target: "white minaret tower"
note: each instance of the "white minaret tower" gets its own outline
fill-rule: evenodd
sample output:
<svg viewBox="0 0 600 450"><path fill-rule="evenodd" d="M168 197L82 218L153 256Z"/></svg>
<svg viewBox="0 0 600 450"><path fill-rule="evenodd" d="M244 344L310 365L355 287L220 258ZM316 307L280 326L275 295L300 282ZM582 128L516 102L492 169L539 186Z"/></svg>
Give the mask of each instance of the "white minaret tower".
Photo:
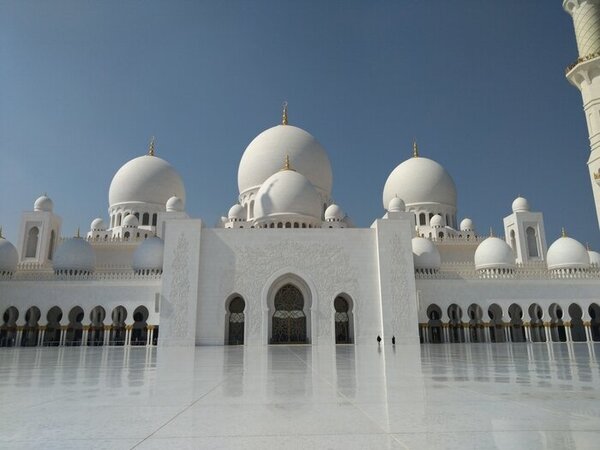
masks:
<svg viewBox="0 0 600 450"><path fill-rule="evenodd" d="M600 225L600 0L563 0L563 7L573 18L579 57L567 70L566 76L571 83L581 91L588 130L591 150L588 165L598 219Z"/></svg>

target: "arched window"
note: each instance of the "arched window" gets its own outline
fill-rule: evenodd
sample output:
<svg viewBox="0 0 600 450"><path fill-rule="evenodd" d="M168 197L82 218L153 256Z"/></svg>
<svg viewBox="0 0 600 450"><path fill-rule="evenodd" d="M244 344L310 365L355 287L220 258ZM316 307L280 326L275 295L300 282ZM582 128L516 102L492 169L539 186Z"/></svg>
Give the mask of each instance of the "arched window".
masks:
<svg viewBox="0 0 600 450"><path fill-rule="evenodd" d="M515 232L516 231L512 230L510 232L510 238L511 244L510 244L512 249L516 256L517 251L516 240Z"/></svg>
<svg viewBox="0 0 600 450"><path fill-rule="evenodd" d="M286 222L285 224L285 228L291 228L291 224L290 222Z"/></svg>
<svg viewBox="0 0 600 450"><path fill-rule="evenodd" d="M122 215L120 212L117 216L117 226L121 226L122 222Z"/></svg>
<svg viewBox="0 0 600 450"><path fill-rule="evenodd" d="M538 257L539 255L537 242L536 233L533 227L528 227L526 231L527 241L528 253L529 257Z"/></svg>
<svg viewBox="0 0 600 450"><path fill-rule="evenodd" d="M280 222L277 223L277 228L283 228L283 224Z"/></svg>
<svg viewBox="0 0 600 450"><path fill-rule="evenodd" d="M126 239L129 239L130 236L130 232L128 231L126 232L125 232L123 236L125 240Z"/></svg>
<svg viewBox="0 0 600 450"><path fill-rule="evenodd" d="M149 213L144 213L142 217L142 225L149 225L150 219Z"/></svg>
<svg viewBox="0 0 600 450"><path fill-rule="evenodd" d="M39 227L33 227L29 230L28 235L26 249L26 257L36 258L37 253L37 249L39 234Z"/></svg>
<svg viewBox="0 0 600 450"><path fill-rule="evenodd" d="M49 247L48 250L48 259L51 260L52 260L53 256L53 252L55 243L55 232L53 229L51 232Z"/></svg>
<svg viewBox="0 0 600 450"><path fill-rule="evenodd" d="M425 213L421 213L420 215L419 213L419 224L422 225L426 225L426 215Z"/></svg>
<svg viewBox="0 0 600 450"><path fill-rule="evenodd" d="M154 213L152 216L152 226L156 226L157 224L157 213Z"/></svg>

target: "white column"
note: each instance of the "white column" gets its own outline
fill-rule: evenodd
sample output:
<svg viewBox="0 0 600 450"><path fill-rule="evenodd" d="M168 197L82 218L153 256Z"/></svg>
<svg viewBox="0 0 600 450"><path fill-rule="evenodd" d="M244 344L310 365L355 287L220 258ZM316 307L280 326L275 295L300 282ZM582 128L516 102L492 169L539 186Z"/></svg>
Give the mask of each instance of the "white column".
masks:
<svg viewBox="0 0 600 450"><path fill-rule="evenodd" d="M105 326L104 328L103 345L104 346L105 346L109 345L110 333L110 327Z"/></svg>
<svg viewBox="0 0 600 450"><path fill-rule="evenodd" d="M87 346L88 336L88 328L84 326L82 336L82 340L81 345L83 346Z"/></svg>
<svg viewBox="0 0 600 450"><path fill-rule="evenodd" d="M566 338L566 342L573 342L573 341L570 322L568 322L568 326L566 322L565 324Z"/></svg>
<svg viewBox="0 0 600 450"><path fill-rule="evenodd" d="M589 322L584 322L584 327L586 335L586 338L588 342L593 342L591 330L591 323Z"/></svg>
<svg viewBox="0 0 600 450"><path fill-rule="evenodd" d="M17 329L17 331L15 341L15 346L16 346L20 347L21 345L23 329Z"/></svg>
<svg viewBox="0 0 600 450"><path fill-rule="evenodd" d="M531 330L530 323L525 323L523 324L525 332L525 336L526 342L532 342L531 334Z"/></svg>
<svg viewBox="0 0 600 450"><path fill-rule="evenodd" d="M44 338L45 332L45 328L38 328L38 338L37 347L42 346L42 345Z"/></svg>
<svg viewBox="0 0 600 450"><path fill-rule="evenodd" d="M129 346L131 343L131 330L130 326L127 326L126 328L125 345L125 346Z"/></svg>

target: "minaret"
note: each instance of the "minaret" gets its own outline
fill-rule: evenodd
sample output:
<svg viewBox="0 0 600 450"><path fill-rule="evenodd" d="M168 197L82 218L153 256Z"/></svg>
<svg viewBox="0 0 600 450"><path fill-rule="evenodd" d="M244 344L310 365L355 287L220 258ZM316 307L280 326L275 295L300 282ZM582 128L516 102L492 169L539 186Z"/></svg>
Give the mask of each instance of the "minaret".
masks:
<svg viewBox="0 0 600 450"><path fill-rule="evenodd" d="M600 0L563 0L563 7L573 18L579 56L577 60L567 68L566 75L569 81L581 91L586 118L591 150L588 165L598 220L600 225Z"/></svg>

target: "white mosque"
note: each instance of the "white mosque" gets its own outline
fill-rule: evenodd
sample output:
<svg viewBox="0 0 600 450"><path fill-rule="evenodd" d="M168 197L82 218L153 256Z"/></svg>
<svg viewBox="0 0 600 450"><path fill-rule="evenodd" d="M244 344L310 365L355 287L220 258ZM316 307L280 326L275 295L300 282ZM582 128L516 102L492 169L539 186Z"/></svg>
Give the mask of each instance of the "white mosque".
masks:
<svg viewBox="0 0 600 450"><path fill-rule="evenodd" d="M515 199L504 220L503 237L478 233L470 218L457 219L457 191L451 175L438 163L420 154L415 143L412 156L391 170L382 193L384 214L368 228L356 228L340 206L332 202L332 168L326 151L309 132L288 123L286 106L281 123L258 134L245 149L238 168L239 200L214 227L187 214L184 181L168 162L156 155L153 142L147 153L124 164L113 177L109 191L108 220L94 218L87 233L71 238L61 237L61 220L46 194L35 201L32 211L23 213L17 246L0 237L0 346L158 345L165 346L299 344L348 344L374 341L379 335L385 343L496 342L600 341L600 255L563 233L548 248L543 217L523 196ZM582 91L591 142L590 176L600 219L600 0L565 0L562 5L573 17L580 57L567 71L567 78Z"/></svg>

